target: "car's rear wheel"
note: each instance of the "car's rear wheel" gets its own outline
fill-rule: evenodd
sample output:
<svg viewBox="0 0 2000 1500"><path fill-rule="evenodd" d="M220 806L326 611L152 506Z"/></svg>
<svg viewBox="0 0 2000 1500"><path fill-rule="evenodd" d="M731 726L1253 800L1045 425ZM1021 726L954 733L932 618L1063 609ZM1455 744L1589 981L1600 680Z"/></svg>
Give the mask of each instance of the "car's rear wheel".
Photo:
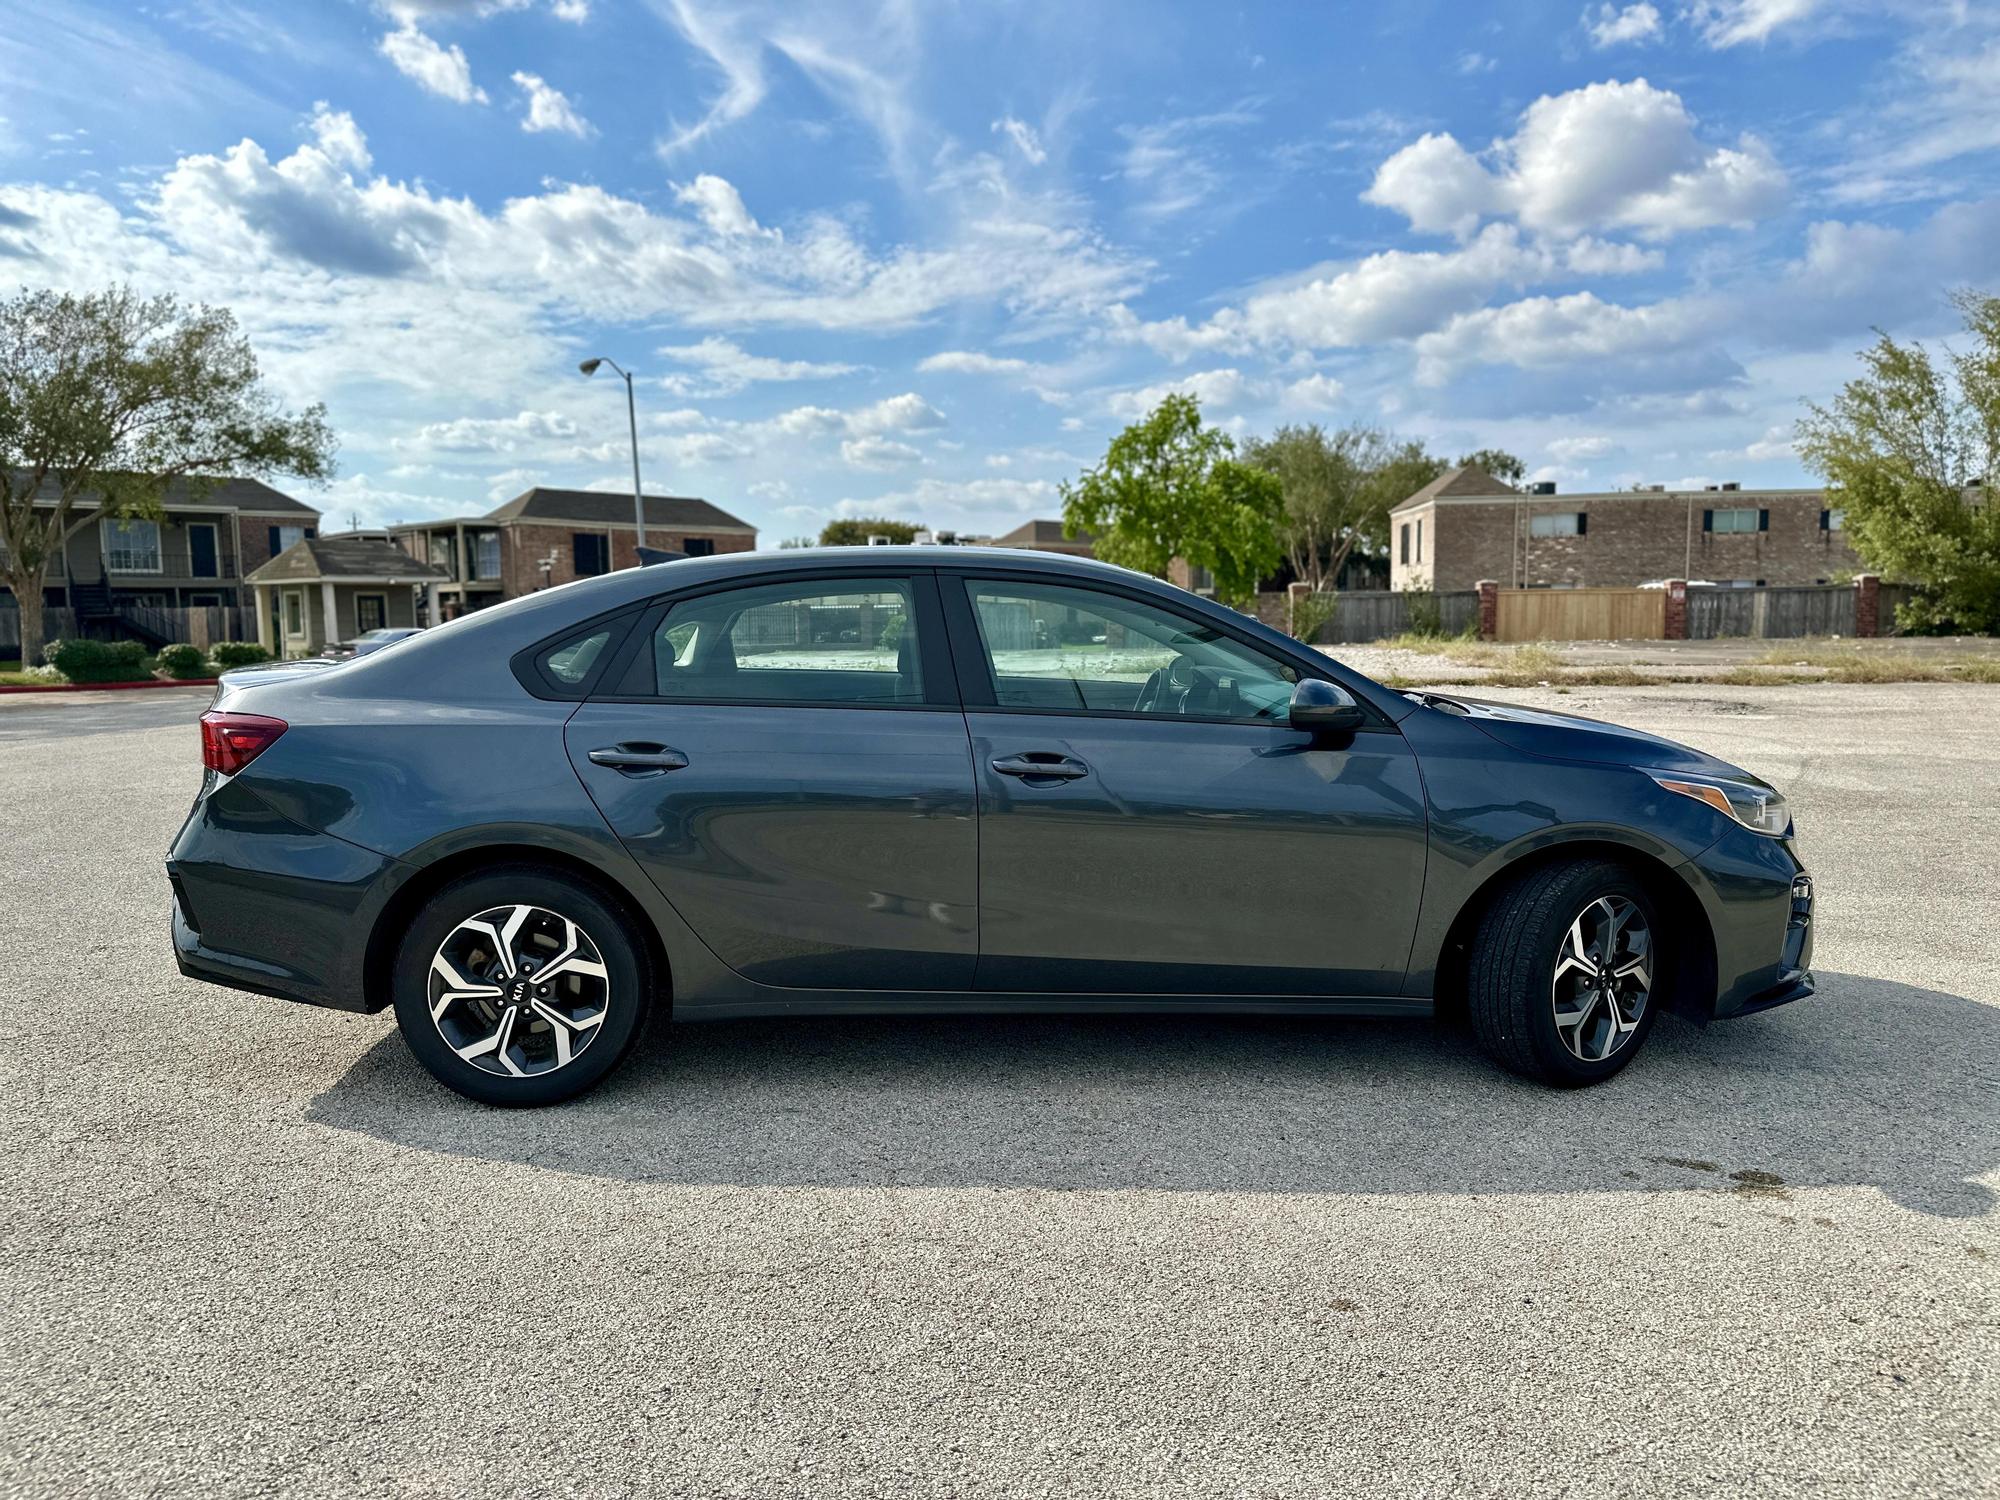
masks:
<svg viewBox="0 0 2000 1500"><path fill-rule="evenodd" d="M394 1006L400 1030L415 1056L436 1079L467 1097L496 1106L525 1107L559 1103L593 1088L619 1064L642 1027L649 1006L651 978L646 950L626 913L604 894L580 880L532 866L507 866L459 880L438 891L415 915L404 936L394 970Z"/></svg>
<svg viewBox="0 0 2000 1500"><path fill-rule="evenodd" d="M1645 887L1626 867L1605 860L1576 860L1547 865L1521 876L1497 896L1477 929L1468 957L1467 1004L1474 1029L1485 1049L1508 1070L1555 1086L1581 1086L1607 1079L1629 1063L1651 1030L1657 1011L1656 913Z"/></svg>

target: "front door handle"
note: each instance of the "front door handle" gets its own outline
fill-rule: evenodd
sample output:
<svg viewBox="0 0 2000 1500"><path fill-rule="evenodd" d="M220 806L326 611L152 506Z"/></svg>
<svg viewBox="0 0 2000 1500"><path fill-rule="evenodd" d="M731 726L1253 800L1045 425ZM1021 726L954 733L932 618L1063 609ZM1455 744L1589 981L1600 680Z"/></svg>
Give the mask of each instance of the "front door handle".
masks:
<svg viewBox="0 0 2000 1500"><path fill-rule="evenodd" d="M624 774L635 776L659 774L684 768L689 764L687 756L678 751L661 745L633 743L594 749L588 752L588 759L594 764L615 769Z"/></svg>
<svg viewBox="0 0 2000 1500"><path fill-rule="evenodd" d="M1078 760L1049 752L1030 752L1022 755L997 758L991 762L992 769L999 774L1027 779L1040 778L1071 780L1089 775L1089 768Z"/></svg>

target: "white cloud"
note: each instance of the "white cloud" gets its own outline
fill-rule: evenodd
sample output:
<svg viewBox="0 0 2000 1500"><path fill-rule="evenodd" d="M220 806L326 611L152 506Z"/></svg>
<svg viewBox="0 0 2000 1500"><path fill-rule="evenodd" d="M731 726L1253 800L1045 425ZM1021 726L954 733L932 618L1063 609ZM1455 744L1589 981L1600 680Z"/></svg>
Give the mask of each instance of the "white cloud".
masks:
<svg viewBox="0 0 2000 1500"><path fill-rule="evenodd" d="M1235 368L1230 367L1198 372L1138 389L1114 393L1107 401L1107 410L1119 417L1137 419L1149 415L1170 393L1195 396L1205 411L1226 409L1251 396L1261 394L1266 387Z"/></svg>
<svg viewBox="0 0 2000 1500"><path fill-rule="evenodd" d="M1654 5L1641 0L1621 8L1611 3L1599 4L1594 18L1589 10L1585 11L1584 18L1593 46L1600 49L1622 45L1654 42L1662 38L1663 28L1660 13Z"/></svg>
<svg viewBox="0 0 2000 1500"><path fill-rule="evenodd" d="M1173 217L1192 209L1228 185L1230 177L1211 140L1215 132L1254 123L1256 114L1242 108L1139 126L1121 127L1127 145L1120 162L1120 175L1135 194L1133 209L1142 219L1157 220Z"/></svg>
<svg viewBox="0 0 2000 1500"><path fill-rule="evenodd" d="M1738 461L1751 462L1767 462L1795 458L1793 430L1789 425L1781 424L1767 427L1762 436L1740 448L1710 451L1707 455L1709 459L1720 462Z"/></svg>
<svg viewBox="0 0 2000 1500"><path fill-rule="evenodd" d="M763 229L749 212L738 190L725 179L711 174L701 174L691 183L677 187L675 195L677 202L693 207L711 231L724 237L779 236L778 231Z"/></svg>
<svg viewBox="0 0 2000 1500"><path fill-rule="evenodd" d="M314 103L311 124L318 146L329 162L343 169L366 172L372 160L363 134L350 114L344 111L333 111L324 100Z"/></svg>
<svg viewBox="0 0 2000 1500"><path fill-rule="evenodd" d="M559 412L526 410L506 418L462 418L421 426L411 438L394 440L393 446L400 449L468 453L511 453L536 442L554 439L574 439L579 431L574 420Z"/></svg>
<svg viewBox="0 0 2000 1500"><path fill-rule="evenodd" d="M1623 228L1660 238L1703 228L1751 223L1776 208L1786 196L1786 176L1762 141L1745 133L1733 147L1709 147L1697 140L1694 120L1678 95L1638 79L1628 83L1609 81L1538 99L1523 114L1513 137L1494 144L1490 169L1449 135L1429 134L1385 160L1363 198L1402 213L1415 229L1466 236L1483 217L1510 214L1526 227L1543 233L1572 234L1592 229Z"/></svg>
<svg viewBox="0 0 2000 1500"><path fill-rule="evenodd" d="M400 29L384 34L377 48L401 72L429 92L459 103L486 103L487 95L473 82L468 59L458 46L443 47L418 28L413 21L406 21Z"/></svg>
<svg viewBox="0 0 2000 1500"><path fill-rule="evenodd" d="M842 459L853 467L875 470L892 469L922 462L922 452L908 444L877 436L842 440L840 451Z"/></svg>
<svg viewBox="0 0 2000 1500"><path fill-rule="evenodd" d="M1046 163L1047 153L1036 131L1029 124L1010 116L992 122L991 131L1005 135L1022 155L1032 164L1038 166Z"/></svg>
<svg viewBox="0 0 2000 1500"><path fill-rule="evenodd" d="M920 372L975 374L1014 374L1025 373L1038 367L1020 358L995 356L975 351L944 351L922 359L917 367Z"/></svg>
<svg viewBox="0 0 2000 1500"><path fill-rule="evenodd" d="M1617 445L1613 439L1605 436L1579 436L1555 439L1546 444L1546 450L1563 465L1569 466L1604 457L1615 451Z"/></svg>
<svg viewBox="0 0 2000 1500"><path fill-rule="evenodd" d="M1454 61L1455 70L1462 76L1473 76L1494 70L1499 65L1496 59L1476 51L1467 51L1459 54Z"/></svg>
<svg viewBox="0 0 2000 1500"><path fill-rule="evenodd" d="M785 382L836 377L853 373L857 367L847 363L788 360L752 354L726 338L709 336L694 344L664 346L657 352L676 362L697 367L699 373L667 376L660 383L666 390L683 395L729 395L754 383Z"/></svg>
<svg viewBox="0 0 2000 1500"><path fill-rule="evenodd" d="M579 24L589 20L590 8L589 0L551 0L551 13L558 19Z"/></svg>
<svg viewBox="0 0 2000 1500"><path fill-rule="evenodd" d="M512 81L527 95L528 109L521 128L528 133L559 132L583 139L595 134L595 127L578 113L564 94L549 85L538 75L522 71L512 73Z"/></svg>
<svg viewBox="0 0 2000 1500"><path fill-rule="evenodd" d="M1508 364L1523 368L1550 368L1615 358L1648 359L1679 349L1707 331L1707 321L1691 303L1672 299L1649 305L1627 306L1605 302L1593 293L1582 292L1560 297L1539 296L1463 314L1416 340L1419 383L1438 385L1461 368L1475 364Z"/></svg>
<svg viewBox="0 0 2000 1500"><path fill-rule="evenodd" d="M706 432L680 435L666 440L665 448L677 464L683 466L737 462L752 457L757 450L735 438L721 433Z"/></svg>
<svg viewBox="0 0 2000 1500"><path fill-rule="evenodd" d="M1336 407L1344 389L1342 382L1323 373L1316 373L1293 382L1286 387L1285 396L1287 405L1306 410L1327 411Z"/></svg>
<svg viewBox="0 0 2000 1500"><path fill-rule="evenodd" d="M945 415L915 393L903 393L866 406L846 411L820 406L801 406L782 413L771 419L771 425L781 432L793 435L822 435L840 432L855 437L878 436L885 433L934 431L947 425Z"/></svg>
<svg viewBox="0 0 2000 1500"><path fill-rule="evenodd" d="M1721 49L1748 43L1763 43L1781 28L1807 18L1820 8L1820 0L1696 0L1688 14L1708 46Z"/></svg>

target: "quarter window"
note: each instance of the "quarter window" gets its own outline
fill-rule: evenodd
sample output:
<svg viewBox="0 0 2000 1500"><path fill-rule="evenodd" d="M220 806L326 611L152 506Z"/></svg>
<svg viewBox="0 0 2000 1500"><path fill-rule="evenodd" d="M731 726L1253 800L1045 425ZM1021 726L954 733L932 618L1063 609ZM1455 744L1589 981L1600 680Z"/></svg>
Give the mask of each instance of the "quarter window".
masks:
<svg viewBox="0 0 2000 1500"><path fill-rule="evenodd" d="M651 683L638 682L639 694L671 699L828 705L923 704L925 687L911 585L901 579L819 580L745 587L675 603L655 632L649 653L634 664L642 673L650 666Z"/></svg>
<svg viewBox="0 0 2000 1500"><path fill-rule="evenodd" d="M1028 583L970 580L966 582L998 706L1056 711L1098 711L1270 722L1284 718L1297 672L1231 639L1212 626L1127 597L1087 589Z"/></svg>

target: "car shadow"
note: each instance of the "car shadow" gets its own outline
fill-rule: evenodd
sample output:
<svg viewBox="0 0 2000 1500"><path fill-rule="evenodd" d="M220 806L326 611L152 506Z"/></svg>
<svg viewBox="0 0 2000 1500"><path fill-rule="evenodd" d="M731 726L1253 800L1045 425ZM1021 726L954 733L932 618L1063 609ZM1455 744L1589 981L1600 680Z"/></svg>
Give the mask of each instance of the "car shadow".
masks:
<svg viewBox="0 0 2000 1500"><path fill-rule="evenodd" d="M1639 1062L1605 1086L1553 1092L1496 1071L1461 1030L1427 1023L1221 1016L826 1018L718 1022L652 1029L624 1068L595 1093L556 1110L513 1112L475 1107L433 1083L392 1033L308 1108L308 1120L407 1147L636 1182L746 1186L1136 1189L1195 1192L1501 1194L1695 1187L1775 1199L1800 1186L1875 1185L1901 1206L1938 1216L1984 1216L1996 1197L1978 1178L2000 1163L2000 1009L1942 992L1853 975L1824 974L1819 996L1765 1015L1703 1028L1664 1017Z"/></svg>

